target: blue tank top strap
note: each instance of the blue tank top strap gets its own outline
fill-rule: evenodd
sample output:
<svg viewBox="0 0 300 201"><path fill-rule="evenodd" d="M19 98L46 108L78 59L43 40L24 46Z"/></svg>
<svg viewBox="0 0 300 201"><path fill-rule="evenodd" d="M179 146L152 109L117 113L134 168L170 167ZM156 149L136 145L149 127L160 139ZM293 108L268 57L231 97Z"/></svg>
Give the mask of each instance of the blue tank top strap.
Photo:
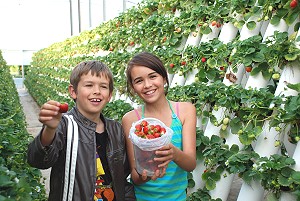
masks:
<svg viewBox="0 0 300 201"><path fill-rule="evenodd" d="M172 117L173 119L177 118L177 116L173 109L173 108L169 100L167 99L169 106L172 112Z"/></svg>
<svg viewBox="0 0 300 201"><path fill-rule="evenodd" d="M179 115L179 111L177 111L177 114L175 113L173 108L169 100L167 99L169 106L172 112L172 118L175 119L178 117L179 119L178 113ZM145 118L144 111L145 111L144 106L144 105L141 106L142 112L142 118ZM137 112L138 111L135 111L137 115L137 116L140 120L140 117ZM176 106L177 110L178 110L178 102Z"/></svg>

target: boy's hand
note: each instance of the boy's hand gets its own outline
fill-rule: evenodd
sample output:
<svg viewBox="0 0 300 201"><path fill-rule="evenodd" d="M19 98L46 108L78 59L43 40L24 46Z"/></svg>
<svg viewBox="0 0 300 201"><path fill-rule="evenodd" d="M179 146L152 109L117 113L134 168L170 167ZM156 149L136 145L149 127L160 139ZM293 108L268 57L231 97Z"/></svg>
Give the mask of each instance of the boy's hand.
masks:
<svg viewBox="0 0 300 201"><path fill-rule="evenodd" d="M59 113L61 103L58 102L53 100L51 100L42 105L39 115L39 121L45 125L50 129L56 129L63 114Z"/></svg>

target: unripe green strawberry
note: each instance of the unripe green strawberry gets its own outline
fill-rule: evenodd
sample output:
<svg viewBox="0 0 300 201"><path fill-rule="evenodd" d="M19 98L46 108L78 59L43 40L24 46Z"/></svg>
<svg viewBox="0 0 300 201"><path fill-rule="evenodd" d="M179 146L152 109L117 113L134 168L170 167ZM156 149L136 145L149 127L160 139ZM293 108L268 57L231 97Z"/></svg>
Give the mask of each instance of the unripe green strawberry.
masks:
<svg viewBox="0 0 300 201"><path fill-rule="evenodd" d="M272 76L272 77L274 80L278 80L280 78L280 74L278 73L274 73Z"/></svg>
<svg viewBox="0 0 300 201"><path fill-rule="evenodd" d="M221 127L222 130L226 130L227 129L227 125L224 125L224 123Z"/></svg>
<svg viewBox="0 0 300 201"><path fill-rule="evenodd" d="M275 147L277 147L281 145L281 142L278 140L276 140L275 143Z"/></svg>
<svg viewBox="0 0 300 201"><path fill-rule="evenodd" d="M223 124L226 125L229 123L229 117L228 119L227 117L223 119Z"/></svg>

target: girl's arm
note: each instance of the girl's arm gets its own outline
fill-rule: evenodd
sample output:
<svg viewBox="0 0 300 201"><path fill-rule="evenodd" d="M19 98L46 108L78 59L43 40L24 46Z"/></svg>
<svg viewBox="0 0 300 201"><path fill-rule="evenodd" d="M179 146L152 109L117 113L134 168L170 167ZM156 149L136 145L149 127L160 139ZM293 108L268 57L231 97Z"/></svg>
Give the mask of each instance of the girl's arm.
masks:
<svg viewBox="0 0 300 201"><path fill-rule="evenodd" d="M170 144L165 146L158 151L156 151L156 154L161 156L160 158L156 158L157 161L165 162L159 166L166 166L169 162L173 160L178 166L185 170L189 172L195 169L196 165L196 110L195 106L191 103L185 102L180 102L179 109L180 119L182 123L183 128L182 129L182 136L183 150L178 149L174 145Z"/></svg>

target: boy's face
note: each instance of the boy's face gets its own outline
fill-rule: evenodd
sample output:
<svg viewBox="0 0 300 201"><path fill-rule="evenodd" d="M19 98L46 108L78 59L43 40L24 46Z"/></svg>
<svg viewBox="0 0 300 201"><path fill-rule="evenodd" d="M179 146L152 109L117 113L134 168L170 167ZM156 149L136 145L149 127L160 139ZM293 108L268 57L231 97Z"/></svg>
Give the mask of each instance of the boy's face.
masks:
<svg viewBox="0 0 300 201"><path fill-rule="evenodd" d="M110 100L112 96L112 93L110 93L109 88L109 79L102 75L98 77L94 74L92 76L90 71L87 75L82 75L78 84L77 92L75 93L73 86L70 86L69 89L70 94L73 99L76 99L76 104L78 109L84 116L93 121L95 121L99 119L99 115L105 106Z"/></svg>

